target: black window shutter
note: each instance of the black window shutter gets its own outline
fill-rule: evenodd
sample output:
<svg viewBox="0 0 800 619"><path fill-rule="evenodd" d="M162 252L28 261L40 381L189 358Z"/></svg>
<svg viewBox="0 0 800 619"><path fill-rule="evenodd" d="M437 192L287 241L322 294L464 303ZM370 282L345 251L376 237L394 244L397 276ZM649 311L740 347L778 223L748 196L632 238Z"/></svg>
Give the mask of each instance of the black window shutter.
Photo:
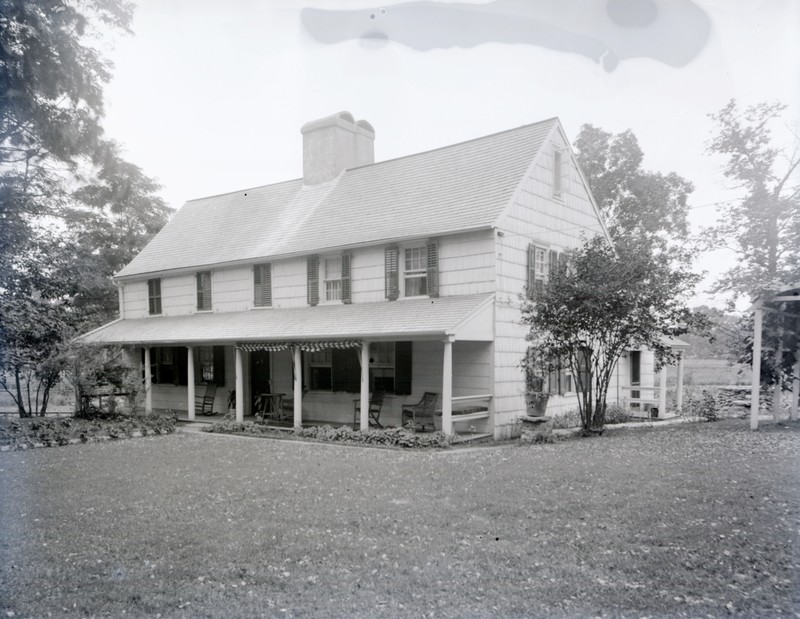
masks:
<svg viewBox="0 0 800 619"><path fill-rule="evenodd" d="M429 297L439 297L439 268L438 241L432 240L427 243L427 288Z"/></svg>
<svg viewBox="0 0 800 619"><path fill-rule="evenodd" d="M319 300L319 267L318 269L319 261L318 256L309 256L307 262L307 301L309 305L314 306L318 304Z"/></svg>
<svg viewBox="0 0 800 619"><path fill-rule="evenodd" d="M220 386L225 384L225 346L213 346L214 381L216 385Z"/></svg>
<svg viewBox="0 0 800 619"><path fill-rule="evenodd" d="M347 304L351 303L351 253L347 252L343 252L341 258L341 299L343 303Z"/></svg>
<svg viewBox="0 0 800 619"><path fill-rule="evenodd" d="M412 342L408 341L395 342L395 394L400 395L410 395L412 392Z"/></svg>
<svg viewBox="0 0 800 619"><path fill-rule="evenodd" d="M271 263L255 265L253 270L254 274L254 304L258 307L268 307L272 305L272 300Z"/></svg>
<svg viewBox="0 0 800 619"><path fill-rule="evenodd" d="M395 246L385 248L385 295L388 300L396 300L399 296L399 248Z"/></svg>
<svg viewBox="0 0 800 619"><path fill-rule="evenodd" d="M358 355L358 349L354 348L338 349L334 348L331 355L332 371L332 391L343 391L353 393L360 393L360 388L361 370Z"/></svg>
<svg viewBox="0 0 800 619"><path fill-rule="evenodd" d="M173 347L173 362L175 369L175 385L188 385L188 369L187 348L183 347Z"/></svg>

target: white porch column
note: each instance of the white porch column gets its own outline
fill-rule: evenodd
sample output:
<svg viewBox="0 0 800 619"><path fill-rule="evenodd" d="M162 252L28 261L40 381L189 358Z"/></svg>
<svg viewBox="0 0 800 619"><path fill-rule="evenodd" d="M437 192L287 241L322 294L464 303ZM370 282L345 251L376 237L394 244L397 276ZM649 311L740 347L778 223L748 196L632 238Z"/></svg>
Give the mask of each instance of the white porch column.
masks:
<svg viewBox="0 0 800 619"><path fill-rule="evenodd" d="M760 303L756 305L754 317L754 326L752 360L751 399L750 424L751 430L758 430L758 424L760 387L760 370L761 360L763 311Z"/></svg>
<svg viewBox="0 0 800 619"><path fill-rule="evenodd" d="M361 373L360 396L360 430L364 431L369 429L369 373L370 345L368 341L363 341L361 349Z"/></svg>
<svg viewBox="0 0 800 619"><path fill-rule="evenodd" d="M243 364L243 358L242 351L239 347L235 347L235 389L236 391L235 414L237 422L243 422L244 410L244 387Z"/></svg>
<svg viewBox="0 0 800 619"><path fill-rule="evenodd" d="M782 361L784 349L783 348L783 330L781 326L778 331L778 344L775 354L776 380L773 391L773 419L776 423L780 418L782 398Z"/></svg>
<svg viewBox="0 0 800 619"><path fill-rule="evenodd" d="M195 420L195 378L194 364L193 347L187 346L187 401L188 420Z"/></svg>
<svg viewBox="0 0 800 619"><path fill-rule="evenodd" d="M792 391L792 401L790 411L790 418L792 421L796 421L798 417L798 401L800 398L800 347L796 353L797 362L794 369L794 373Z"/></svg>
<svg viewBox="0 0 800 619"><path fill-rule="evenodd" d="M684 354L682 350L679 354L678 365L677 378L676 407L679 413L682 413L683 397L684 366Z"/></svg>
<svg viewBox="0 0 800 619"><path fill-rule="evenodd" d="M145 393L145 415L151 415L153 411L152 402L152 384L151 361L151 351L150 347L144 347Z"/></svg>
<svg viewBox="0 0 800 619"><path fill-rule="evenodd" d="M666 405L667 397L666 399L667 385L667 376L668 366L664 365L660 370L659 397L659 418L664 418L666 415Z"/></svg>
<svg viewBox="0 0 800 619"><path fill-rule="evenodd" d="M295 346L293 349L294 382L293 387L294 408L293 413L293 425L296 429L302 426L302 374L301 351L299 347Z"/></svg>
<svg viewBox="0 0 800 619"><path fill-rule="evenodd" d="M442 384L442 432L448 435L452 435L453 431L452 426L452 353L453 339L449 338L444 341L444 354Z"/></svg>

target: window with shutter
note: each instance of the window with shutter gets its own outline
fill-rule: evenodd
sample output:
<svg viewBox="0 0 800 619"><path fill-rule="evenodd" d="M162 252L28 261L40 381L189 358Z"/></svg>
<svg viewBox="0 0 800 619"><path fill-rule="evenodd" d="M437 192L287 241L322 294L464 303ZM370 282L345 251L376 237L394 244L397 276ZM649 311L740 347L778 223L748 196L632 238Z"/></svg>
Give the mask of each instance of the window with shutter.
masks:
<svg viewBox="0 0 800 619"><path fill-rule="evenodd" d="M528 280L527 285L529 298L534 299L538 298L542 293L547 277L549 271L548 262L548 250L542 247L531 244L528 249Z"/></svg>
<svg viewBox="0 0 800 619"><path fill-rule="evenodd" d="M342 259L340 255L339 257L327 258L323 260L323 277L325 292L325 301L339 301L342 297Z"/></svg>
<svg viewBox="0 0 800 619"><path fill-rule="evenodd" d="M254 275L254 305L257 307L272 307L272 298L271 263L256 264L253 269Z"/></svg>
<svg viewBox="0 0 800 619"><path fill-rule="evenodd" d="M197 287L197 311L210 311L212 308L212 294L211 271L205 271L196 273Z"/></svg>
<svg viewBox="0 0 800 619"><path fill-rule="evenodd" d="M307 301L309 305L316 306L319 301L319 277L318 272L319 264L319 260L317 256L310 256L307 260Z"/></svg>
<svg viewBox="0 0 800 619"><path fill-rule="evenodd" d="M399 249L396 247L387 247L385 250L385 295L388 300L396 300L399 296Z"/></svg>
<svg viewBox="0 0 800 619"><path fill-rule="evenodd" d="M162 313L161 286L161 278L147 280L148 289L149 315L158 315Z"/></svg>
<svg viewBox="0 0 800 619"><path fill-rule="evenodd" d="M405 248L404 253L404 297L422 296L428 294L428 255L427 246Z"/></svg>
<svg viewBox="0 0 800 619"><path fill-rule="evenodd" d="M554 250L549 250L549 265L548 280L551 279L555 276L558 269L559 262L558 258L560 253Z"/></svg>

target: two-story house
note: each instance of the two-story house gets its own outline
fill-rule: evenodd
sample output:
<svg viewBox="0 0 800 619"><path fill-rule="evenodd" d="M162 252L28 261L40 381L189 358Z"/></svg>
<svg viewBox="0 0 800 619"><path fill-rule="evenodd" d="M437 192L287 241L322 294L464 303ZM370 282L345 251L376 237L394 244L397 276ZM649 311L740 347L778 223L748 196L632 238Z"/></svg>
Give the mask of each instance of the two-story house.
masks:
<svg viewBox="0 0 800 619"><path fill-rule="evenodd" d="M519 311L523 291L545 282L560 253L581 244L582 237L608 234L558 119L554 118L434 150L374 163L374 127L343 112L303 125L303 178L189 201L131 263L115 275L120 301L119 319L81 337L87 343L124 345L144 368L148 409L186 410L193 419L196 391L209 381L218 385L215 407L221 411L234 391L237 420L251 414L255 395L265 392L284 394L292 403L293 422L353 422L354 400L366 411L369 391L386 392L382 422L400 424L402 405L418 400L424 392L437 392L443 432L467 430L503 438L512 434L515 420L526 411L524 377L519 365L528 347ZM548 411L576 405L569 376L558 377ZM465 416L454 414L468 407L474 412Z"/></svg>

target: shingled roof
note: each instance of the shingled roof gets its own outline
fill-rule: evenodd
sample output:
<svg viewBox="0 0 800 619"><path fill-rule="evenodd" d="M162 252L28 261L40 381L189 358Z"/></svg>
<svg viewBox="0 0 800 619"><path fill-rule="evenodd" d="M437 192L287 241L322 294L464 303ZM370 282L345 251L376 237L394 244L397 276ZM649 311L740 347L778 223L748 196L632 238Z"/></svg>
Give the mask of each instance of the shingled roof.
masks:
<svg viewBox="0 0 800 619"><path fill-rule="evenodd" d="M301 179L188 201L133 261L115 275L120 278L134 277L166 270L219 265L292 256L398 240L434 236L494 226L540 150L559 121L554 118L442 148L346 170L330 182L307 186Z"/></svg>

